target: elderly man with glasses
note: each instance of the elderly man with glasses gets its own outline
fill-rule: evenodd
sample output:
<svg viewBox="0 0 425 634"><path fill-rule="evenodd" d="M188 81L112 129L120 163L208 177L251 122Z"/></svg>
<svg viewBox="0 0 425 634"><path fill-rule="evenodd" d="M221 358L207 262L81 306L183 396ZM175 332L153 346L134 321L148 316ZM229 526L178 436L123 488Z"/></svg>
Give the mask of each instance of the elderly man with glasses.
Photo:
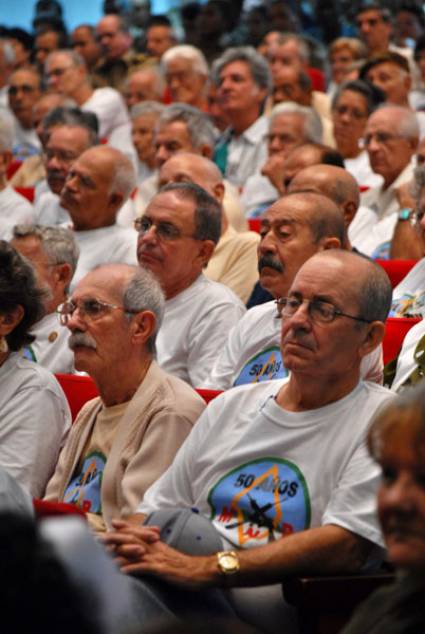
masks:
<svg viewBox="0 0 425 634"><path fill-rule="evenodd" d="M373 413L392 396L386 388L360 380L360 360L381 343L391 299L391 285L383 269L369 260L349 252L333 249L314 255L300 268L285 298L281 299L281 352L286 366L290 371L289 379L265 382L225 392L208 406L167 472L146 493L136 515L128 522L113 522L116 531L103 538L113 548L122 571L139 576L132 585L138 596L142 619L153 598L145 593L145 584L155 577L156 614L184 616L193 608L193 588L196 592L196 611L209 608L217 616L236 615L267 632L294 632L293 614L282 601L280 584L286 576L301 574L334 574L360 571L379 556L382 539L375 514L375 498L380 471L368 455L364 439ZM161 581L167 581L167 591L162 593ZM195 535L202 535L198 544Z"/></svg>
<svg viewBox="0 0 425 634"><path fill-rule="evenodd" d="M111 518L117 515L125 516L134 512L145 491L170 465L176 452L204 408L203 400L184 382L163 372L154 361L156 334L162 319L164 298L158 283L148 272L123 264L112 264L97 268L82 279L68 300L57 308L61 322L70 331L69 344L74 354L76 368L88 373L96 383L100 396L88 403L78 415L46 492L47 499L64 501L78 506L87 512L89 523L95 530L102 531L111 526Z"/></svg>

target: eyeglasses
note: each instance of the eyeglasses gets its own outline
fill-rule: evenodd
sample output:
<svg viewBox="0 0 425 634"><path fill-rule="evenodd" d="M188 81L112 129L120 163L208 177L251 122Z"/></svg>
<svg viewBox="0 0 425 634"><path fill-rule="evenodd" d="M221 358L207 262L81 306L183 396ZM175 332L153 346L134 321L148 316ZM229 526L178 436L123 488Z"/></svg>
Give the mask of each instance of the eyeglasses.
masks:
<svg viewBox="0 0 425 634"><path fill-rule="evenodd" d="M138 218L134 221L134 226L139 235L146 235L152 227L154 227L157 238L164 241L173 241L184 237L193 238L193 236L183 234L177 227L170 223L166 222L154 222L149 218L145 216Z"/></svg>
<svg viewBox="0 0 425 634"><path fill-rule="evenodd" d="M319 300L302 300L295 297L283 297L274 301L281 309L280 315L282 318L289 317L295 314L302 304L306 303L309 317L315 322L320 323L330 323L334 321L336 317L346 317L358 321L369 323L373 321L360 317L347 314L339 310L331 303Z"/></svg>
<svg viewBox="0 0 425 634"><path fill-rule="evenodd" d="M81 317L88 317L91 321L95 321L114 309L118 309L130 314L137 312L126 309L122 306L117 305L101 301L96 299L89 298L76 301L69 300L61 304L57 307L56 312L58 314L61 325L66 325L76 309L78 309Z"/></svg>
<svg viewBox="0 0 425 634"><path fill-rule="evenodd" d="M385 145L395 140L406 138L401 135L397 135L385 132L376 132L378 133L365 135L363 143L366 148L372 142L373 138L377 143Z"/></svg>
<svg viewBox="0 0 425 634"><path fill-rule="evenodd" d="M23 84L18 86L13 85L8 88L8 94L14 96L20 91L21 91L25 94L30 94L34 92L34 91L38 89L34 86L32 86L27 84Z"/></svg>

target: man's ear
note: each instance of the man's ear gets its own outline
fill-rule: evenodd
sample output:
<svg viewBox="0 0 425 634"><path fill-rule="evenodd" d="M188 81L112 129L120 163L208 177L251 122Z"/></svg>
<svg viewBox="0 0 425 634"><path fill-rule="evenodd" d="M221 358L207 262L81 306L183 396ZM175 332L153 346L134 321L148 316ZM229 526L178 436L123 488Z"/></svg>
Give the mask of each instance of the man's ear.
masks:
<svg viewBox="0 0 425 634"><path fill-rule="evenodd" d="M72 266L68 263L63 263L55 265L55 275L58 283L65 289L69 286L73 276Z"/></svg>
<svg viewBox="0 0 425 634"><path fill-rule="evenodd" d="M143 310L133 316L131 327L132 329L132 341L139 345L144 345L154 333L156 329L157 322L155 314L151 311L147 310Z"/></svg>
<svg viewBox="0 0 425 634"><path fill-rule="evenodd" d="M221 182L219 182L214 185L213 189L215 197L219 200L220 203L222 203L224 198L225 190L224 184Z"/></svg>
<svg viewBox="0 0 425 634"><path fill-rule="evenodd" d="M200 240L200 246L197 257L201 261L202 269L206 267L209 261L212 256L216 246L212 240Z"/></svg>
<svg viewBox="0 0 425 634"><path fill-rule="evenodd" d="M319 250L338 249L342 248L341 241L336 237L326 237L321 240Z"/></svg>
<svg viewBox="0 0 425 634"><path fill-rule="evenodd" d="M119 192L114 192L110 195L109 200L109 206L113 208L114 209L119 209L123 203L124 201L124 195Z"/></svg>
<svg viewBox="0 0 425 634"><path fill-rule="evenodd" d="M385 331L385 324L380 321L374 321L369 324L367 324L364 342L361 345L359 349L359 353L362 358L364 357L377 348L382 342L384 337Z"/></svg>
<svg viewBox="0 0 425 634"><path fill-rule="evenodd" d="M199 147L199 151L200 155L206 158L211 159L212 159L213 153L213 147L207 144L204 144Z"/></svg>
<svg viewBox="0 0 425 634"><path fill-rule="evenodd" d="M348 227L354 218L357 210L357 206L356 205L353 201L350 201L345 204L343 213L345 228L348 229Z"/></svg>
<svg viewBox="0 0 425 634"><path fill-rule="evenodd" d="M0 336L4 336L10 334L21 321L24 316L24 308L19 304L16 308L4 314L0 314Z"/></svg>

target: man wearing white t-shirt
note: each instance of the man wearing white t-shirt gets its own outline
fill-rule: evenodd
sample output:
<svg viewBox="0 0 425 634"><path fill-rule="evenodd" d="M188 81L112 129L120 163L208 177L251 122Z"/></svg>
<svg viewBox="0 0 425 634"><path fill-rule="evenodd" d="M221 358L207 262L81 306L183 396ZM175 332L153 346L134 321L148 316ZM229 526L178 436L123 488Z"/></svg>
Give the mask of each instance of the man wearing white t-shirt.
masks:
<svg viewBox="0 0 425 634"><path fill-rule="evenodd" d="M70 167L60 199L61 204L69 212L73 225L75 238L80 251L78 265L71 284L71 291L84 275L101 264L114 263L137 264L136 251L137 235L134 229L119 226L116 222L117 214L128 198L134 188L136 180L135 171L131 163L119 150L106 146L98 146L86 150Z"/></svg>
<svg viewBox="0 0 425 634"><path fill-rule="evenodd" d="M293 615L282 601L280 584L286 576L304 574L333 574L361 571L378 553L383 543L375 512L375 499L380 471L368 454L364 440L372 415L391 395L386 388L359 380L361 359L381 343L391 298L390 282L381 268L364 258L345 251L330 250L315 255L300 268L287 297L282 300L282 356L291 372L289 380L229 390L210 404L177 455L170 469L147 491L132 522L114 521L115 532L106 537L106 543L113 546L122 571L144 575L132 584L142 607L154 607L144 586L152 575L158 585L149 586L156 600L154 615L166 616L204 609L204 598L213 602L215 616L223 616L232 607L234 614L267 632L294 632ZM196 606L190 605L191 592L186 601L182 587L197 589ZM178 603L173 603L173 582L180 587ZM162 587L159 579L168 581L167 592L159 596ZM141 608L141 620L147 612ZM146 527L139 525L146 517Z"/></svg>
<svg viewBox="0 0 425 634"><path fill-rule="evenodd" d="M160 367L197 387L202 387L218 354L226 339L229 331L245 313L244 305L232 291L222 284L210 280L201 272L208 263L219 240L221 229L221 206L210 194L194 183L182 182L167 185L151 200L143 216L136 221L139 234L137 253L140 266L150 269L160 282L166 298L164 319L157 338L157 357Z"/></svg>
<svg viewBox="0 0 425 634"><path fill-rule="evenodd" d="M57 307L66 300L71 280L77 266L79 251L72 231L63 227L30 225L20 225L13 227L13 233L12 246L31 263L36 273L38 284L47 290L47 295L44 301L45 315L31 329L30 333L34 336L36 340L25 346L24 353L26 357L38 363L53 373L72 373L74 369L74 363L73 354L68 345L69 334L67 329L61 327L56 312Z"/></svg>

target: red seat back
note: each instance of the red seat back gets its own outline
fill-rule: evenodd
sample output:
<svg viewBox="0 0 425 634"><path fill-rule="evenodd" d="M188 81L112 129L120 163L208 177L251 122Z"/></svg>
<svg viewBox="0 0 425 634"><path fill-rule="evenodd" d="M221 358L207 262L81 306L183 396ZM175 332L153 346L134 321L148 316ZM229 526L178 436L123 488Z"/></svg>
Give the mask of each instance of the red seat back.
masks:
<svg viewBox="0 0 425 634"><path fill-rule="evenodd" d="M72 415L72 420L74 421L82 406L88 401L98 396L98 391L96 385L91 377L68 374L56 374L56 377L62 388L68 401Z"/></svg>
<svg viewBox="0 0 425 634"><path fill-rule="evenodd" d="M196 391L204 400L207 404L217 396L223 392L220 390L205 389L201 388L197 388Z"/></svg>
<svg viewBox="0 0 425 634"><path fill-rule="evenodd" d="M255 232L260 233L261 222L260 218L251 218L253 219L248 219L248 223L249 227L250 230Z"/></svg>
<svg viewBox="0 0 425 634"><path fill-rule="evenodd" d="M35 192L35 188L33 187L14 187L15 191L32 203L34 202Z"/></svg>
<svg viewBox="0 0 425 634"><path fill-rule="evenodd" d="M37 519L41 519L47 517L69 515L78 515L86 519L84 511L75 505L62 502L52 502L34 498L33 501L33 505L35 513Z"/></svg>
<svg viewBox="0 0 425 634"><path fill-rule="evenodd" d="M411 269L416 264L418 260L392 260L375 260L386 272L390 279L393 288L395 288L404 278Z"/></svg>
<svg viewBox="0 0 425 634"><path fill-rule="evenodd" d="M388 318L386 321L385 334L383 342L383 353L384 365L396 358L401 348L404 338L410 329L422 319L419 318Z"/></svg>
<svg viewBox="0 0 425 634"><path fill-rule="evenodd" d="M6 171L6 175L8 180L10 180L13 176L16 171L20 168L22 164L22 160L17 160L13 159L9 164Z"/></svg>

